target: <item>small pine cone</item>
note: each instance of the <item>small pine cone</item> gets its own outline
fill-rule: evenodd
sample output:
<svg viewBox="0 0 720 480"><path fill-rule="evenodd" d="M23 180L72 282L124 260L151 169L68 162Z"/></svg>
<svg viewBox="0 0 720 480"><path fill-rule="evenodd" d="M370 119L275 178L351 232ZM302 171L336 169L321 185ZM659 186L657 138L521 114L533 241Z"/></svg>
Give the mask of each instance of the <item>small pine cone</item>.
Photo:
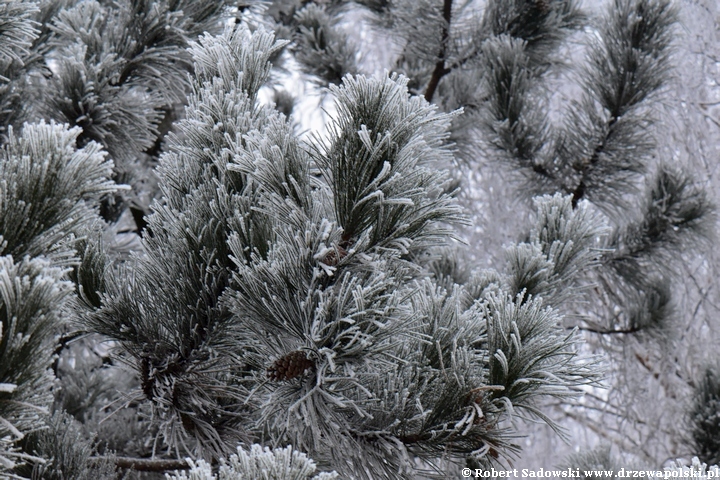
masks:
<svg viewBox="0 0 720 480"><path fill-rule="evenodd" d="M337 247L328 253L323 260L323 263L329 266L336 266L339 262L341 260L347 256L348 254L347 250L341 246L337 246Z"/></svg>
<svg viewBox="0 0 720 480"><path fill-rule="evenodd" d="M539 13L545 14L549 13L551 8L550 3L551 0L535 0L535 4L536 8L541 12Z"/></svg>
<svg viewBox="0 0 720 480"><path fill-rule="evenodd" d="M285 381L293 379L303 375L307 370L315 368L315 363L306 356L305 352L298 350L289 353L278 359L267 369L267 375L270 380L277 381Z"/></svg>

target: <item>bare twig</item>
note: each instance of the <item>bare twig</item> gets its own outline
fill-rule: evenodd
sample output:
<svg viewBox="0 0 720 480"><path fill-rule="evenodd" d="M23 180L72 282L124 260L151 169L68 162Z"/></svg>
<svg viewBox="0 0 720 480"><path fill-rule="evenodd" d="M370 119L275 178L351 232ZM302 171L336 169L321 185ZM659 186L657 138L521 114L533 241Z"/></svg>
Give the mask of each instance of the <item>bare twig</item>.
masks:
<svg viewBox="0 0 720 480"><path fill-rule="evenodd" d="M452 5L452 0L444 0L443 7L443 17L445 21L442 31L441 45L437 63L436 64L430 80L427 86L424 96L427 101L431 102L435 92L441 79L451 71L451 70L445 67L445 62L451 17Z"/></svg>
<svg viewBox="0 0 720 480"><path fill-rule="evenodd" d="M598 329L587 327L578 326L571 328L576 328L579 330L588 332L602 335L625 334L632 334L640 332L643 329L640 327L634 327L626 329Z"/></svg>
<svg viewBox="0 0 720 480"><path fill-rule="evenodd" d="M162 472L174 470L188 470L190 466L187 460L171 459L151 459L124 457L103 456L96 456L89 459L94 463L113 462L118 468L127 469L131 469L136 471L157 472Z"/></svg>

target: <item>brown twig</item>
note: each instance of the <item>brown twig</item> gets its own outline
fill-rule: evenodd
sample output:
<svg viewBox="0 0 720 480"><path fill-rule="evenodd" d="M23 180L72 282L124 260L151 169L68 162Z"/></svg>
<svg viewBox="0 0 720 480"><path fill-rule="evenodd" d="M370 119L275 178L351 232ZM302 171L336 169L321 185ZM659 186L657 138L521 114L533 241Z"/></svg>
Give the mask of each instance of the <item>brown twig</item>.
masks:
<svg viewBox="0 0 720 480"><path fill-rule="evenodd" d="M632 334L640 332L643 329L640 327L633 327L625 329L597 329L590 327L584 327L578 326L577 328L578 330L603 335L626 334Z"/></svg>
<svg viewBox="0 0 720 480"><path fill-rule="evenodd" d="M174 470L186 470L190 468L187 460L171 459L153 459L107 456L96 456L89 459L93 463L113 462L118 468L127 469L131 469L136 471L155 472L162 472Z"/></svg>
<svg viewBox="0 0 720 480"><path fill-rule="evenodd" d="M441 79L451 71L451 70L445 67L445 59L449 37L449 32L452 7L452 0L444 0L443 7L443 17L445 21L442 30L441 46L439 51L438 60L436 64L430 80L427 86L424 96L427 101L431 102L435 92Z"/></svg>

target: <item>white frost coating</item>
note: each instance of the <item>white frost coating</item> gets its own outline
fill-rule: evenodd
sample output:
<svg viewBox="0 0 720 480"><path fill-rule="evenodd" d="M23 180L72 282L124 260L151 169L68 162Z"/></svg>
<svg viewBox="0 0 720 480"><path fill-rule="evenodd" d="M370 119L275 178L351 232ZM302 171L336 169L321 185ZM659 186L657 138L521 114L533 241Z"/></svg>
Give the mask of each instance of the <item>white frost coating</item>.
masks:
<svg viewBox="0 0 720 480"><path fill-rule="evenodd" d="M701 462L697 457L693 457L691 466L685 466L680 463L680 461L674 462L670 462L670 466L665 469L666 475L676 478L691 478L703 480L706 480L710 478L718 478L720 475L720 469L717 465L709 467L704 463Z"/></svg>
<svg viewBox="0 0 720 480"><path fill-rule="evenodd" d="M180 472L176 475L165 474L168 480L240 480L247 479L270 480L331 480L339 478L336 472L323 472L310 477L316 470L316 466L313 460L308 458L306 454L295 450L290 446L273 450L254 443L251 448L249 453L239 446L237 450L239 454L231 456L227 464L223 459L217 475L213 474L211 466L203 460L194 461L187 459L192 468L187 472Z"/></svg>

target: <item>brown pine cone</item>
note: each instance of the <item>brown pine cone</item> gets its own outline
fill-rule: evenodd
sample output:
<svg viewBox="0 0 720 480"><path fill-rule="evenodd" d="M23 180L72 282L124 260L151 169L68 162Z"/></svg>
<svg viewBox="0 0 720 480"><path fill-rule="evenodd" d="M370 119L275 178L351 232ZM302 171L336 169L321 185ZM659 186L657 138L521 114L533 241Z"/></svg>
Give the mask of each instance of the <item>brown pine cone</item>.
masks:
<svg viewBox="0 0 720 480"><path fill-rule="evenodd" d="M312 360L308 358L305 352L298 350L289 353L281 357L272 364L267 370L267 375L270 380L277 381L287 381L302 376L308 370L315 368L315 364Z"/></svg>
<svg viewBox="0 0 720 480"><path fill-rule="evenodd" d="M336 266L339 262L341 260L346 257L348 253L346 249L341 246L337 246L336 248L328 253L323 260L323 264L324 263L329 266Z"/></svg>
<svg viewBox="0 0 720 480"><path fill-rule="evenodd" d="M545 14L549 13L551 8L550 3L551 0L535 0L535 5L538 10L543 14Z"/></svg>

